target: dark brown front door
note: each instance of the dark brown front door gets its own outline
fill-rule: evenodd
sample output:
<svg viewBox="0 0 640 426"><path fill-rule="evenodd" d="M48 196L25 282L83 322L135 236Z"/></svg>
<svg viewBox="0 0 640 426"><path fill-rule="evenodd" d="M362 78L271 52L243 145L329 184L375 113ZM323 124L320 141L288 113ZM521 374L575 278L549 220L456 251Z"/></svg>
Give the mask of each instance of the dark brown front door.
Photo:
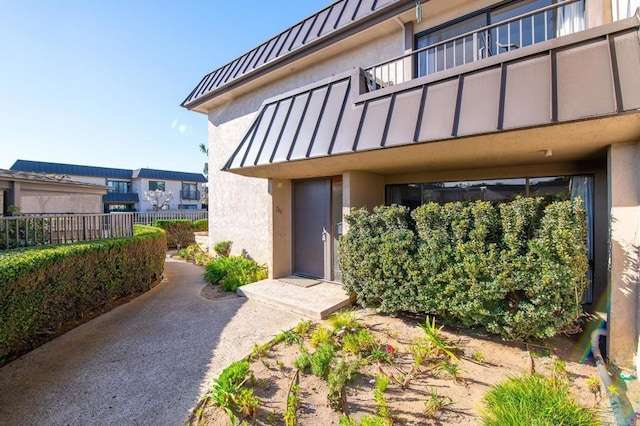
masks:
<svg viewBox="0 0 640 426"><path fill-rule="evenodd" d="M330 242L331 216L331 179L318 179L312 180L298 181L294 183L294 270L295 274L317 278L330 279L325 271L327 247Z"/></svg>

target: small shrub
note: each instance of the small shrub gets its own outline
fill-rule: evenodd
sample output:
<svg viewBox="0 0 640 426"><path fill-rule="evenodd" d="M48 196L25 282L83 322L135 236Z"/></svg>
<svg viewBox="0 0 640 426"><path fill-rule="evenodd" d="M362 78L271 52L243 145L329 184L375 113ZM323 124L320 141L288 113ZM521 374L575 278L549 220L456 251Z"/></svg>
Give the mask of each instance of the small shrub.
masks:
<svg viewBox="0 0 640 426"><path fill-rule="evenodd" d="M195 243L195 237L191 226L192 222L189 220L154 220L153 226L164 229L166 233L167 243L167 247L172 248L184 248Z"/></svg>
<svg viewBox="0 0 640 426"><path fill-rule="evenodd" d="M294 330L285 330L280 333L275 337L274 342L275 343L285 342L286 344L290 345L294 344L298 344L302 342L302 337L297 334Z"/></svg>
<svg viewBox="0 0 640 426"><path fill-rule="evenodd" d="M234 402L238 410L246 417L250 416L255 417L257 413L257 408L260 402L260 401L254 394L254 390L252 389L242 388L234 399Z"/></svg>
<svg viewBox="0 0 640 426"><path fill-rule="evenodd" d="M203 232L208 231L208 219L200 219L193 221L192 226L193 231L196 232Z"/></svg>
<svg viewBox="0 0 640 426"><path fill-rule="evenodd" d="M564 384L555 387L550 379L538 374L526 374L519 377L512 377L492 387L483 399L485 406L482 415L483 424L489 426L516 425L526 425L530 424L545 425L589 426L602 424L595 418L593 411L579 405L569 394L568 385Z"/></svg>
<svg viewBox="0 0 640 426"><path fill-rule="evenodd" d="M231 252L232 242L230 241L220 241L215 244L213 248L217 255L221 257L229 257Z"/></svg>
<svg viewBox="0 0 640 426"><path fill-rule="evenodd" d="M310 320L302 320L294 327L293 331L298 335L302 337L306 336L309 331L310 330L312 325L312 321Z"/></svg>
<svg viewBox="0 0 640 426"><path fill-rule="evenodd" d="M252 348L251 354L249 355L250 359L258 359L266 357L268 357L270 352L270 343L260 344L255 343Z"/></svg>
<svg viewBox="0 0 640 426"><path fill-rule="evenodd" d="M452 404L453 402L449 397L441 396L437 395L437 388L431 388L430 394L430 398L425 402L425 411L428 417L435 417L438 412L448 405Z"/></svg>
<svg viewBox="0 0 640 426"><path fill-rule="evenodd" d="M484 362L485 358L483 354L480 350L476 350L472 356L472 359L477 362L480 363Z"/></svg>
<svg viewBox="0 0 640 426"><path fill-rule="evenodd" d="M354 312L349 310L344 311L336 312L329 318L329 322L333 325L335 331L345 329L350 331L354 331L360 328L360 325L357 320L356 316Z"/></svg>
<svg viewBox="0 0 640 426"><path fill-rule="evenodd" d="M311 346L317 347L321 345L329 342L332 336L332 331L322 326L317 327L312 333L311 338Z"/></svg>
<svg viewBox="0 0 640 426"><path fill-rule="evenodd" d="M376 374L375 379L375 383L377 391L378 390L381 392L385 392L390 382L390 378L387 375L383 374Z"/></svg>
<svg viewBox="0 0 640 426"><path fill-rule="evenodd" d="M342 350L347 353L358 355L362 354L366 356L370 354L378 345L378 341L372 333L365 329L361 329L354 333L347 333L342 338Z"/></svg>
<svg viewBox="0 0 640 426"><path fill-rule="evenodd" d="M311 363L310 367L313 374L318 377L323 379L327 377L331 364L332 359L334 358L335 352L333 347L331 344L325 343L318 348L311 357L310 361Z"/></svg>
<svg viewBox="0 0 640 426"><path fill-rule="evenodd" d="M311 356L304 347L301 347L301 353L298 357L294 362L294 366L298 369L303 372L307 372L310 369L311 365Z"/></svg>
<svg viewBox="0 0 640 426"><path fill-rule="evenodd" d="M206 265L204 279L211 284L221 284L225 291L236 291L238 287L267 278L268 275L266 266L258 264L254 260L239 256L233 256L229 257L220 257L213 260Z"/></svg>
<svg viewBox="0 0 640 426"><path fill-rule="evenodd" d="M353 375L357 372L360 365L359 359L355 359L347 363L343 358L340 358L333 368L332 367L327 377L328 392L328 402L331 408L340 412L344 410L344 399L345 401L344 389L345 385L352 379Z"/></svg>
<svg viewBox="0 0 640 426"><path fill-rule="evenodd" d="M233 413L233 404L237 403L238 399L240 398L242 386L250 373L250 370L248 361L239 361L233 363L222 371L219 377L215 379L210 392L206 396L212 399L215 404L226 411L232 423L235 424L235 416ZM245 400L250 396L245 394Z"/></svg>

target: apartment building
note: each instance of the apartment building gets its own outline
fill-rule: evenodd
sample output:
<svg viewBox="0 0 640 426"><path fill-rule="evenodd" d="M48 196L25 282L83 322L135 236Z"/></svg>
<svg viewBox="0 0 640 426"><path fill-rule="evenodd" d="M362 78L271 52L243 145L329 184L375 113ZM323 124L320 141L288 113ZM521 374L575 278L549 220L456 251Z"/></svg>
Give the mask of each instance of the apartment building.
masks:
<svg viewBox="0 0 640 426"><path fill-rule="evenodd" d="M144 191L159 190L173 193L173 200L164 208L172 210L202 209L202 184L208 181L201 173L180 172L143 168L134 170L54 163L23 160L17 160L10 169L14 171L38 173L53 176L65 176L75 181L109 186L109 191L102 198L103 212L122 212L133 211L142 212L153 211L153 206L150 202L145 200Z"/></svg>
<svg viewBox="0 0 640 426"><path fill-rule="evenodd" d="M517 195L536 195L552 198L582 197L586 202L591 286L586 297L585 310L605 317L609 333L608 352L611 359L629 365L637 349L639 332L638 301L640 222L640 56L638 0L531 0L509 1L483 0L340 0L286 29L255 48L205 75L183 102L184 107L208 116L210 172L216 183L209 194L217 202L210 207L210 240L232 240L236 248L267 264L274 278L296 274L334 281L341 279L336 260L337 239L343 230L343 217L352 208L394 203L413 207L429 201L507 200Z"/></svg>

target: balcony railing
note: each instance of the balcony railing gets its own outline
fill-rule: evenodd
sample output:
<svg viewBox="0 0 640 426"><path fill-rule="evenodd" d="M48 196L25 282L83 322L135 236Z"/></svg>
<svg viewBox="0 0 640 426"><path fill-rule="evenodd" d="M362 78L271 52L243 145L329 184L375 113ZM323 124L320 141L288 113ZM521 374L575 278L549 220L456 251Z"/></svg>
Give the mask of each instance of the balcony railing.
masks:
<svg viewBox="0 0 640 426"><path fill-rule="evenodd" d="M208 210L184 210L176 211L162 210L155 212L138 212L134 213L134 224L152 225L155 220L180 220L185 219L193 221L201 219L208 219Z"/></svg>
<svg viewBox="0 0 640 426"><path fill-rule="evenodd" d="M63 244L84 241L118 237L124 237L133 235L133 213L115 213L113 214L84 214L62 215L37 215L0 217L0 250L4 250L22 247Z"/></svg>
<svg viewBox="0 0 640 426"><path fill-rule="evenodd" d="M540 43L558 37L584 30L584 13L580 3L584 0L567 0L529 12L413 51L365 69L365 73L369 89L374 90L408 81L414 78L428 75L534 44Z"/></svg>
<svg viewBox="0 0 640 426"><path fill-rule="evenodd" d="M182 190L181 193L181 199L186 200L199 200L200 198L200 191L198 190Z"/></svg>

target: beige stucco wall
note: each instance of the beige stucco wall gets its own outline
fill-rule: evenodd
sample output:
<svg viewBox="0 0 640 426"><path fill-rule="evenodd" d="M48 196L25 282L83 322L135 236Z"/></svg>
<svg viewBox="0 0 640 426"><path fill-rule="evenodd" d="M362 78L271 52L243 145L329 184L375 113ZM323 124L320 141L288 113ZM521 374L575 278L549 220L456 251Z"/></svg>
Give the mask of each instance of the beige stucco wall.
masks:
<svg viewBox="0 0 640 426"><path fill-rule="evenodd" d="M610 302L608 324L608 330L610 337L609 358L619 365L631 365L638 341L638 332L640 328L638 314L638 285L640 278L640 142L625 144L617 144L610 146L608 155L610 222Z"/></svg>
<svg viewBox="0 0 640 426"><path fill-rule="evenodd" d="M78 194L47 192L40 193L29 191L22 191L21 202L21 209L22 213L103 213L102 194Z"/></svg>
<svg viewBox="0 0 640 426"><path fill-rule="evenodd" d="M275 243L278 252L288 252L290 257L290 241L274 241L275 235L282 234L290 224L284 225L274 218L273 190L266 179L244 177L221 171L225 164L241 141L263 101L269 98L348 70L354 67L371 65L402 53L404 30L399 23L393 34L370 40L367 45L361 46L351 52L326 59L306 69L295 72L284 78L214 109L209 112L209 178L210 182L209 235L211 244L223 240L233 240L232 252L237 254L244 250L257 261L267 263L271 274L276 269L279 276L291 266L288 262L274 265ZM285 182L288 194L290 200L290 182ZM276 192L283 195L285 190ZM272 232L279 227L280 232Z"/></svg>

